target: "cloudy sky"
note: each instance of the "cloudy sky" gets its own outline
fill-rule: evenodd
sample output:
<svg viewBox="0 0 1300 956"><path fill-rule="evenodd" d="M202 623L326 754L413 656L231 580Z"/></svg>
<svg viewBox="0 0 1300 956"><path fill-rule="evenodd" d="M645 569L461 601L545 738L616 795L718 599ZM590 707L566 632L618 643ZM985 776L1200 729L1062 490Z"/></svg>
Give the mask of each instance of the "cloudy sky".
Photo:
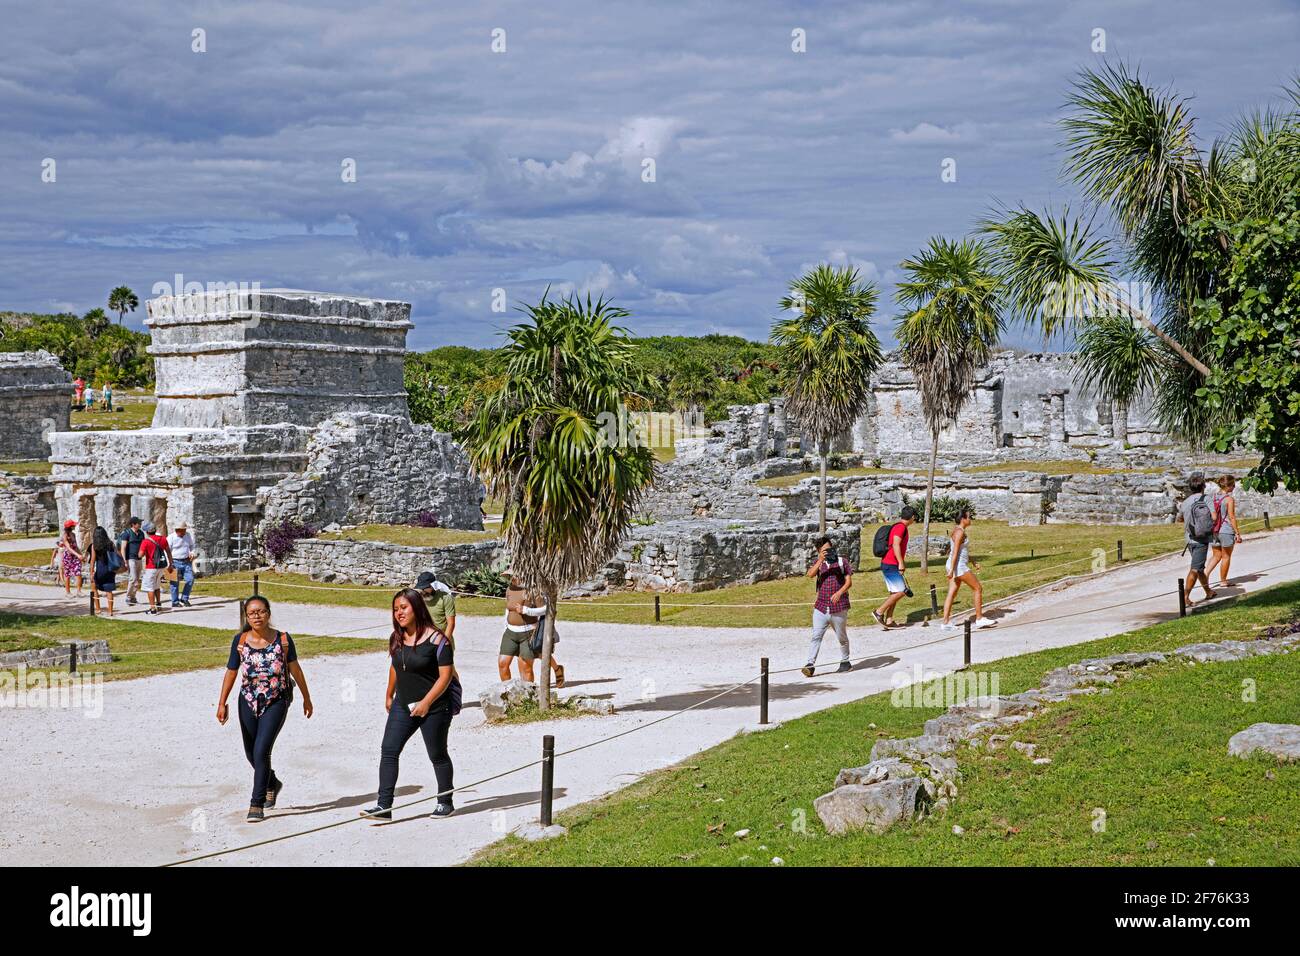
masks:
<svg viewBox="0 0 1300 956"><path fill-rule="evenodd" d="M1104 58L1138 64L1149 79L1190 96L1206 145L1242 111L1280 100L1280 86L1300 63L1300 5L1294 0L1071 0L781 5L752 0L687 5L605 2L434 5L428 2L186 3L175 0L21 5L6 0L0 57L0 309L85 312L121 283L146 298L181 274L187 282L243 282L403 299L413 303L412 347L494 344L520 300L535 300L545 287L606 294L631 311L630 327L641 334L727 332L765 339L788 279L815 262L854 263L885 290L877 330L889 339L896 265L934 234L961 235L996 202L1062 203L1074 196L1060 181L1056 121L1071 76ZM493 312L495 289L503 290L511 312ZM942 181L944 160L955 161L956 182Z"/></svg>

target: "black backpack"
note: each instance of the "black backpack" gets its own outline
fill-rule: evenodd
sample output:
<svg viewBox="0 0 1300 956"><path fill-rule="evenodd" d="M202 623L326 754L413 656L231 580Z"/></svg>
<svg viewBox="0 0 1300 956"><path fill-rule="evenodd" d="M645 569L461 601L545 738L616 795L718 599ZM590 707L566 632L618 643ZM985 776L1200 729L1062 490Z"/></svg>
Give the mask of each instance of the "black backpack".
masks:
<svg viewBox="0 0 1300 956"><path fill-rule="evenodd" d="M890 534L898 522L892 524L884 525L877 529L873 541L873 553L876 558L884 558L889 552L889 540Z"/></svg>

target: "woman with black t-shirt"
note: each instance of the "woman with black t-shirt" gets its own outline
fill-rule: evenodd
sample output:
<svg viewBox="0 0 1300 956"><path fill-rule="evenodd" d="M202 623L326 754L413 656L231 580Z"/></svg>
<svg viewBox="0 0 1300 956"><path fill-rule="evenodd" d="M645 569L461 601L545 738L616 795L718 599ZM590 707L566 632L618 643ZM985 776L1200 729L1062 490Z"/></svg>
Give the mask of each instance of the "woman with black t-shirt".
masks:
<svg viewBox="0 0 1300 956"><path fill-rule="evenodd" d="M266 808L274 808L283 784L271 767L272 750L286 719L295 681L302 694L304 715L312 717L313 706L292 638L288 634L272 629L269 600L256 594L244 602L245 628L233 639L217 708L217 720L224 725L228 718L227 699L238 674L243 677L238 703L238 716L247 759L254 769L253 788L246 823L262 822Z"/></svg>
<svg viewBox="0 0 1300 956"><path fill-rule="evenodd" d="M454 668L454 651L451 639L437 628L420 593L410 588L397 592L392 601L392 632L390 638L390 664L385 701L388 717L382 742L377 805L361 814L378 819L390 819L398 775L400 754L408 740L419 730L434 768L438 787L438 801L432 815L442 817L452 814L453 765L448 752L447 743L451 720L461 709L461 686Z"/></svg>

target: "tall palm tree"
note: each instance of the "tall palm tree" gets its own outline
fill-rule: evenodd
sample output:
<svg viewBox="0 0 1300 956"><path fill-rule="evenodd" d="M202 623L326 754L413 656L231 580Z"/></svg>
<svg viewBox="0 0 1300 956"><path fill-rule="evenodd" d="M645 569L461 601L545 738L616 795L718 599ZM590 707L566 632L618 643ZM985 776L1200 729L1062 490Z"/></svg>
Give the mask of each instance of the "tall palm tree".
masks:
<svg viewBox="0 0 1300 956"><path fill-rule="evenodd" d="M637 441L622 442L611 436L610 424L625 415L629 401L635 399L641 378L633 363L633 344L616 322L629 314L603 300L569 298L554 302L545 295L539 303L522 308L528 320L510 328L501 356L503 375L500 387L485 399L472 421L459 432L474 468L486 484L488 495L504 502L502 530L515 574L544 593L548 607L539 684L539 707L549 708L550 664L560 592L594 575L616 550L656 472L652 449Z"/></svg>
<svg viewBox="0 0 1300 956"><path fill-rule="evenodd" d="M110 292L107 305L110 310L118 312L120 326L126 311L134 312L139 305L139 301L136 295L129 287L120 286L115 288Z"/></svg>
<svg viewBox="0 0 1300 956"><path fill-rule="evenodd" d="M928 543L939 436L944 424L955 421L972 393L977 369L988 361L1001 333L1000 284L992 269L987 249L981 242L969 239L954 241L935 236L917 257L900 263L908 277L897 285L896 301L909 311L901 317L896 334L904 361L915 378L924 417L931 430L932 444L923 527L922 572L928 571Z"/></svg>
<svg viewBox="0 0 1300 956"><path fill-rule="evenodd" d="M1114 315L1097 318L1083 325L1076 336L1076 361L1074 376L1076 382L1094 388L1100 400L1114 405L1113 437L1116 441L1127 442L1129 406L1140 393L1152 388L1166 363L1166 354L1157 344L1156 339L1126 316Z"/></svg>
<svg viewBox="0 0 1300 956"><path fill-rule="evenodd" d="M884 360L879 340L868 325L880 294L875 283L861 280L855 267L835 268L822 263L791 283L788 294L779 303L783 310L799 312L796 316L775 321L770 338L780 351L780 370L787 414L816 439L820 460L819 528L826 531L827 459L832 439L850 428L867 409L870 398L870 378Z"/></svg>

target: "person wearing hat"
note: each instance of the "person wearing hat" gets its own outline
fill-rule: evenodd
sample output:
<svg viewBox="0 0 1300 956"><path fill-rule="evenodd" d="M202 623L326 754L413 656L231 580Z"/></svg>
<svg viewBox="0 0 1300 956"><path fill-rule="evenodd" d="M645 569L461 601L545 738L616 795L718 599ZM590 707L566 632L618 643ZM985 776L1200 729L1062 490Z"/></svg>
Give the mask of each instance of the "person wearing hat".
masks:
<svg viewBox="0 0 1300 956"><path fill-rule="evenodd" d="M454 635L456 613L455 596L450 586L436 578L432 572L425 571L417 577L414 587L426 600L430 614L436 627L449 637Z"/></svg>
<svg viewBox="0 0 1300 956"><path fill-rule="evenodd" d="M141 528L142 520L137 516L130 516L127 528L121 531L117 538L117 545L125 566L128 570L128 583L126 601L129 605L137 604L136 595L140 588L142 580L142 561L140 557L140 547L145 537Z"/></svg>
<svg viewBox="0 0 1300 956"><path fill-rule="evenodd" d="M171 563L170 547L167 539L157 532L154 522L144 522L142 529L146 537L140 547L140 555L143 562L142 586L147 595L149 605L148 614L157 614L162 612L160 589L160 578L164 571Z"/></svg>
<svg viewBox="0 0 1300 956"><path fill-rule="evenodd" d="M59 559L59 566L65 589L65 595L72 598L71 589L72 579L76 578L77 590L76 598L81 598L83 590L83 574L82 551L77 541L75 531L77 524L75 519L67 519L63 525L63 533L59 540L56 551Z"/></svg>
<svg viewBox="0 0 1300 956"><path fill-rule="evenodd" d="M196 552L194 539L188 532L186 521L180 520L167 540L175 573L171 575L170 584L171 606L175 608L182 606L191 607L189 598L194 583L193 558ZM180 588L183 580L183 592Z"/></svg>

